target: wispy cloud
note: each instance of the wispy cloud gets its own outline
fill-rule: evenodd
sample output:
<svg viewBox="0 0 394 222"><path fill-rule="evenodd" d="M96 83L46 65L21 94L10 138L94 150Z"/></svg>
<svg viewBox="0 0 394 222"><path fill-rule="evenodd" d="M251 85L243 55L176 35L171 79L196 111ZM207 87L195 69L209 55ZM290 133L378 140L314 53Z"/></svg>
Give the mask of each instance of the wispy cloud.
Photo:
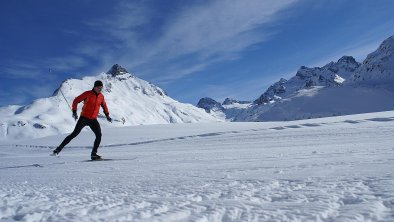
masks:
<svg viewBox="0 0 394 222"><path fill-rule="evenodd" d="M68 55L68 56L48 58L35 61L28 60L27 62L23 61L10 61L6 62L6 66L3 70L5 74L2 78L15 79L34 79L49 80L53 79L56 73L70 71L86 66L87 62L85 58L77 55Z"/></svg>
<svg viewBox="0 0 394 222"><path fill-rule="evenodd" d="M264 41L268 39L272 32L263 27L280 18L280 11L289 7L294 1L229 1L225 0L223 1L214 1L207 5L198 5L187 9L181 12L165 25L163 37L153 44L144 58L145 61L150 61L169 62L174 61L181 57L189 57L193 66L202 67L206 67L214 63L234 59L244 50L253 45ZM180 64L177 71L175 68L172 73L167 73L166 77L170 79L175 77L180 78L194 72L184 72L185 67ZM178 74L183 72L183 76Z"/></svg>
<svg viewBox="0 0 394 222"><path fill-rule="evenodd" d="M67 55L69 56L50 58L43 61L42 60L42 64L44 64L51 69L53 69L59 71L71 71L80 68L84 67L88 64L86 58L81 56L75 55Z"/></svg>
<svg viewBox="0 0 394 222"><path fill-rule="evenodd" d="M88 41L84 40L71 49L71 54L33 62L40 67L44 66L55 67L59 70L68 71L88 65L89 61L93 59L99 61L101 65L95 71L102 71L115 63L125 64L129 68L136 71L143 76L148 76L154 80L157 71L162 70L159 80L164 81L172 81L204 69L214 63L231 60L239 57L242 52L255 44L265 41L271 37L273 31L269 29L270 25L285 15L280 13L294 4L298 0L267 0L263 1L259 0L238 1L226 0L219 0L203 2L197 1L193 4L181 7L173 14L162 15L161 9L153 7L151 1L118 1L112 10L101 18L83 21L87 28L93 32ZM37 74L39 70L33 69L28 70L33 74L25 74L23 67L12 66L7 71L17 78ZM66 34L76 34L75 30L62 30ZM162 67L171 67L164 71ZM185 61L177 63L180 59Z"/></svg>
<svg viewBox="0 0 394 222"><path fill-rule="evenodd" d="M85 22L89 27L103 33L101 41L111 42L113 46L108 47L108 45L102 47L95 45L88 47L83 47L83 52L93 54L103 51L107 54L101 58L104 64L113 63L114 60L127 63L143 75L152 75L164 66L172 66L160 79L165 80L171 80L183 77L200 70L216 62L234 59L244 50L253 45L267 40L272 34L268 29L270 25L281 17L280 11L288 8L297 1L287 0L283 1L269 0L264 1L258 0L240 1L218 0L181 8L178 12L168 17L159 24L151 24L158 12L146 6L146 2L122 2L115 10L112 17L101 20ZM140 27L148 24L156 27L157 37L144 38L148 33L141 33ZM181 58L185 61L186 57L189 61L173 66ZM153 69L156 65L158 69Z"/></svg>
<svg viewBox="0 0 394 222"><path fill-rule="evenodd" d="M8 66L4 68L4 73L6 74L2 76L2 78L17 79L29 79L36 78L42 75L42 70L41 70L36 66L23 63L18 63L20 64L12 63L14 64Z"/></svg>
<svg viewBox="0 0 394 222"><path fill-rule="evenodd" d="M26 104L30 102L34 98L43 98L51 96L55 89L52 81L41 80L37 82L32 82L32 84L22 85L15 85L0 89L0 105L21 104Z"/></svg>
<svg viewBox="0 0 394 222"><path fill-rule="evenodd" d="M358 62L362 62L367 56L369 54L375 51L384 40L394 34L393 33L392 30L394 30L394 22L389 21L367 31L362 35L356 36L352 41L352 43L344 46L338 46L332 51L321 53L321 57L317 58L317 60L305 65L313 67L322 66L327 64L332 61L336 61L340 58L345 55L354 57Z"/></svg>
<svg viewBox="0 0 394 222"><path fill-rule="evenodd" d="M0 106L3 105L13 105L22 104L26 103L29 98L28 97L26 94L16 94L10 91L8 91L0 90Z"/></svg>
<svg viewBox="0 0 394 222"><path fill-rule="evenodd" d="M154 46L156 54L166 53L168 58L197 53L200 58L207 58L218 55L226 55L232 52L238 52L258 42L265 41L269 31L256 30L263 25L275 21L278 17L278 12L290 6L294 1L289 0L283 1L263 1L259 0L241 1L233 1L225 0L223 1L213 1L207 5L200 5L187 9L179 14L173 21L168 23L163 36Z"/></svg>
<svg viewBox="0 0 394 222"><path fill-rule="evenodd" d="M107 15L97 19L93 20L84 21L85 25L93 30L98 31L101 35L94 37L93 39L104 41L110 44L109 47L118 47L122 48L126 47L135 46L135 42L139 35L139 33L136 29L148 24L152 17L152 13L150 8L146 3L146 1L119 1L109 16Z"/></svg>
<svg viewBox="0 0 394 222"><path fill-rule="evenodd" d="M28 87L19 87L15 89L19 94L23 94L32 96L35 98L42 98L51 96L55 89L52 83L50 82L48 83L43 83L35 85L32 85Z"/></svg>

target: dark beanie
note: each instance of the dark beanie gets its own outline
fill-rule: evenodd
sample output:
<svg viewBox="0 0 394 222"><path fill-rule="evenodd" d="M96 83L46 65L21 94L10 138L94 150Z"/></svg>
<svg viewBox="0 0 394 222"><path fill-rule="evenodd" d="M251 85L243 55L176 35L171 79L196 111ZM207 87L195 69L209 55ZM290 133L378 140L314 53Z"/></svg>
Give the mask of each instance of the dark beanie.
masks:
<svg viewBox="0 0 394 222"><path fill-rule="evenodd" d="M96 82L95 80L94 87L100 86L103 86L103 84L100 80L97 80Z"/></svg>

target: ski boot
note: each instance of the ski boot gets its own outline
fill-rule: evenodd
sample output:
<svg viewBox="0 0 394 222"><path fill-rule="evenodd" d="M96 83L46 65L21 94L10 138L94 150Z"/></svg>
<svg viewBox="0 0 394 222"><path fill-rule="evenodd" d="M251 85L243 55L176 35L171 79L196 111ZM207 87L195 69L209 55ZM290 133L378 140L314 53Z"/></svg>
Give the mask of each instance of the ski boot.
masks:
<svg viewBox="0 0 394 222"><path fill-rule="evenodd" d="M102 157L96 154L97 153L92 153L91 156L91 160L102 160Z"/></svg>
<svg viewBox="0 0 394 222"><path fill-rule="evenodd" d="M55 150L54 149L51 155L51 156L55 156L59 155L59 154L61 150L58 146Z"/></svg>

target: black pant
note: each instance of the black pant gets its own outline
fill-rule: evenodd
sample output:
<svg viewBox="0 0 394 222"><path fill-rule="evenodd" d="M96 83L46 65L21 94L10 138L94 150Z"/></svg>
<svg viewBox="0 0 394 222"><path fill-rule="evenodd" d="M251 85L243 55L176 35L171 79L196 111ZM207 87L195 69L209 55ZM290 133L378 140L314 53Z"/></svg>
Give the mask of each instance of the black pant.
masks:
<svg viewBox="0 0 394 222"><path fill-rule="evenodd" d="M89 126L94 133L96 137L92 151L92 154L96 154L101 141L101 136L102 136L101 132L101 128L99 122L95 119L89 119L82 116L81 116L78 121L73 132L63 140L59 147L58 146L59 151L65 147L68 143L78 135L85 126Z"/></svg>

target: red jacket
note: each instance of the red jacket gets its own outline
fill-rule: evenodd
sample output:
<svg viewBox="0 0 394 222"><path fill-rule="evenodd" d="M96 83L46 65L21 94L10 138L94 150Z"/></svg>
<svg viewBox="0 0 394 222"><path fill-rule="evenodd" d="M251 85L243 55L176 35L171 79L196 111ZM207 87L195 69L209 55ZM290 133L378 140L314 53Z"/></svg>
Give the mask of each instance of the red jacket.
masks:
<svg viewBox="0 0 394 222"><path fill-rule="evenodd" d="M72 106L72 110L75 111L77 110L77 105L82 101L84 101L84 105L82 109L81 116L85 117L89 119L96 119L98 115L100 107L101 105L106 115L109 115L109 113L104 97L102 93L97 94L92 90L83 93L74 99Z"/></svg>

